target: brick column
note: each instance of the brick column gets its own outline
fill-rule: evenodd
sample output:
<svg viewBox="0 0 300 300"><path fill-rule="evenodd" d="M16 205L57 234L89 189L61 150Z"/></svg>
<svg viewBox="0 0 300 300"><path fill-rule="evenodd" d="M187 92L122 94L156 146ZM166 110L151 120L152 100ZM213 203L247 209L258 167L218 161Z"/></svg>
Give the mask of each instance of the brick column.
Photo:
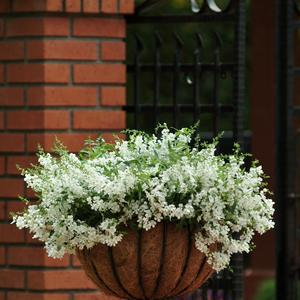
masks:
<svg viewBox="0 0 300 300"><path fill-rule="evenodd" d="M38 143L50 152L55 135L66 144L71 151L76 152L82 147L84 140L90 136L95 138L100 132L108 139L112 140L111 132L117 132L125 127L125 115L121 108L125 101L125 91L126 71L124 62L126 27L124 15L133 12L134 0L0 0L0 107L0 199L0 300L40 300L75 300L106 299L103 295L99 298L94 286L81 270L78 262L72 257L56 260L49 259L42 248L27 232L18 230L10 224L9 212L19 210L22 206L17 200L17 195L35 196L26 189L15 165L27 166L34 161Z"/></svg>

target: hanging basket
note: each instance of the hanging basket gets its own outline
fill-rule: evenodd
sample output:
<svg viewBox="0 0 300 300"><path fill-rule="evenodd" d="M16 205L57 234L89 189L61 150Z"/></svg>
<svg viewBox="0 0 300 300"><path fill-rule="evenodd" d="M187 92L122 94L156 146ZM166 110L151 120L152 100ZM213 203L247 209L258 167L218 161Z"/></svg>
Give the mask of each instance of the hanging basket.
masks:
<svg viewBox="0 0 300 300"><path fill-rule="evenodd" d="M205 255L196 249L194 245L193 232L186 228L178 228L173 224L164 222L159 224L154 228L148 231L137 231L129 230L121 242L114 247L110 247L100 244L88 250L76 251L85 271L90 278L104 293L121 298L130 299L161 299L184 295L193 291L198 288L211 277L214 271L207 263Z"/></svg>

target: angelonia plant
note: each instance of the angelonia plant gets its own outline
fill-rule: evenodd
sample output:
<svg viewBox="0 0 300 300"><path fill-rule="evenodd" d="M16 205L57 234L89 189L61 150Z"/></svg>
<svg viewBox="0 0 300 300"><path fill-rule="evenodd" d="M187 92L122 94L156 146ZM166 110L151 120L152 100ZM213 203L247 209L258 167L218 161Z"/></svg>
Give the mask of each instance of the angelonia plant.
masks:
<svg viewBox="0 0 300 300"><path fill-rule="evenodd" d="M13 221L19 229L28 228L36 238L43 241L49 257L60 258L67 253L74 253L76 249L90 248L99 243L113 247L120 242L128 229L138 229L149 230L161 222L170 222L183 226L190 226L195 229L193 235L196 248L207 256L208 262L216 271L220 271L228 266L232 255L236 253L249 252L251 248L253 235L257 232L261 234L273 227L273 202L269 197L270 193L266 186L264 172L256 161L246 170L245 163L246 154L241 153L237 144L232 155L216 155L217 139L210 143L192 142L195 128L184 128L180 130L171 130L165 125L161 125L156 135L149 135L139 131L127 131L127 140L118 140L112 145L99 138L95 141L87 141L86 146L78 155L68 152L61 144L57 143L54 154L45 153L41 150L38 154L38 165L22 171L27 185L35 191L38 200L33 203L29 203L24 212L14 215Z"/></svg>

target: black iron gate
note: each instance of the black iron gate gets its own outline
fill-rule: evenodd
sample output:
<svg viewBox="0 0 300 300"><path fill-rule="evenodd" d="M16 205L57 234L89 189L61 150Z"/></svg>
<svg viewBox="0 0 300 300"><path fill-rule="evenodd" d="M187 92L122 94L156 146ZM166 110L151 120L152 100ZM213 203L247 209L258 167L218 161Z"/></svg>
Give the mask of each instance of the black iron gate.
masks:
<svg viewBox="0 0 300 300"><path fill-rule="evenodd" d="M128 103L124 108L127 113L127 127L152 131L158 122L165 122L174 127L189 126L200 120L201 133L206 139L217 135L220 131L224 131L222 152L233 145L233 141L244 145L244 99L246 20L246 0L224 0L220 1L210 0L201 1L191 0L174 1L158 0L141 0L137 7L136 14L127 18L129 40L127 72L128 92ZM239 300L243 299L243 256L236 256L232 261L231 267L233 271L228 270L215 276L206 286L190 297L201 300L210 299ZM164 5L168 13L163 13ZM176 2L180 7L176 11Z"/></svg>
<svg viewBox="0 0 300 300"><path fill-rule="evenodd" d="M300 5L299 1L293 0L277 0L277 18L278 22L277 39L277 137L277 221L277 227L276 231L277 235L277 299L294 300L300 300L300 95Z"/></svg>

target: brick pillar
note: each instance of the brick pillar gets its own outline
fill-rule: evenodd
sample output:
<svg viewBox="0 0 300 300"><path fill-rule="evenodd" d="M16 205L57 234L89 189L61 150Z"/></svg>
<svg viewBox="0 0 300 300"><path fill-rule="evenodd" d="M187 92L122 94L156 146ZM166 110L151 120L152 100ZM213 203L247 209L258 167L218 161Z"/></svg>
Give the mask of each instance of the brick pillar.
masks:
<svg viewBox="0 0 300 300"><path fill-rule="evenodd" d="M0 107L0 199L0 300L28 299L33 300L45 299L50 300L75 300L106 299L103 295L99 298L94 286L81 270L77 260L68 256L61 260L53 260L48 258L41 246L24 231L17 230L14 225L10 225L9 212L19 210L22 206L17 200L17 195L35 196L26 189L15 165L26 166L35 161L35 153L39 143L49 152L55 135L66 144L71 151L78 152L87 136L95 137L101 132L107 139L112 139L111 132L117 132L125 127L125 115L121 108L125 100L126 69L124 64L126 27L124 15L133 11L134 0L0 0Z"/></svg>

